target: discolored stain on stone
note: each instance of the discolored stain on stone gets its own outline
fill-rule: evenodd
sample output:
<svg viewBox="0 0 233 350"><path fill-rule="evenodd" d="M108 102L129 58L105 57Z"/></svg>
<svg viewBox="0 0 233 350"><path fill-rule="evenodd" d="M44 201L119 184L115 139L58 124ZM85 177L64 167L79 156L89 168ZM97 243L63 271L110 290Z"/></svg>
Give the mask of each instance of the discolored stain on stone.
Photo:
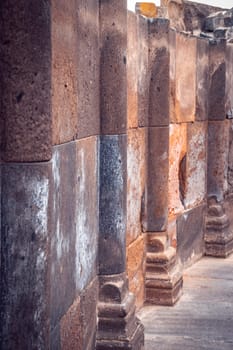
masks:
<svg viewBox="0 0 233 350"><path fill-rule="evenodd" d="M53 158L53 179L54 185L53 208L52 206L53 214L54 233L51 244L51 297L52 327L56 326L60 318L68 309L77 294L84 289L91 280L95 277L97 268L97 251L98 213L98 173L97 169L98 163L98 145L96 136L89 138L55 147Z"/></svg>
<svg viewBox="0 0 233 350"><path fill-rule="evenodd" d="M146 161L147 157L146 153L147 145L147 130L143 128L138 129L128 130L127 157L127 233L126 237L127 245L135 239L141 234L142 228L141 215L142 217L142 203L145 190L146 174L147 163Z"/></svg>
<svg viewBox="0 0 233 350"><path fill-rule="evenodd" d="M1 250L2 254L1 261L1 344L4 349L45 349L49 341L49 280L51 225L50 209L52 199L51 184L51 164L46 162L41 164L26 164L2 165L2 195Z"/></svg>

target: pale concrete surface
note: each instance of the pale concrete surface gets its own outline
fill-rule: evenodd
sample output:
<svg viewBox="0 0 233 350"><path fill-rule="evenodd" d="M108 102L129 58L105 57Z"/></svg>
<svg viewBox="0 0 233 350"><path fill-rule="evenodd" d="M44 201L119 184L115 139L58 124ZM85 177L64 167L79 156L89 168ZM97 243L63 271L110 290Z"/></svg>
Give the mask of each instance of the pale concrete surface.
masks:
<svg viewBox="0 0 233 350"><path fill-rule="evenodd" d="M200 350L204 349L213 350L233 350L233 255L226 259L220 259L205 257L190 268L185 271L184 276L184 284L183 295L180 301L173 307L151 306L147 306L142 309L138 315L145 327L145 350Z"/></svg>

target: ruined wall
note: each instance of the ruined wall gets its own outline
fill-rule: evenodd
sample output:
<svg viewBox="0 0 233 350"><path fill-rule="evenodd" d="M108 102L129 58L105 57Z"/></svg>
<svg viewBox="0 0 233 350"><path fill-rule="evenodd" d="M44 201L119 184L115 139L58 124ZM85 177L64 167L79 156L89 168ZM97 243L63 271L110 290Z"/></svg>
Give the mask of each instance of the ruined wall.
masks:
<svg viewBox="0 0 233 350"><path fill-rule="evenodd" d="M98 290L97 272L99 184L99 132L100 128L99 107L99 30L98 1L68 2L55 1L35 3L20 1L16 4L10 1L1 1L2 29L1 56L2 88L1 121L4 120L1 154L2 158L2 214L1 233L2 237L1 266L1 274L2 282L1 293L3 348L8 349L72 349L93 349L95 342L96 318L96 309Z"/></svg>
<svg viewBox="0 0 233 350"><path fill-rule="evenodd" d="M1 240L1 335L4 349L86 349L131 348L139 350L143 347L143 330L134 312L145 303L174 304L182 294L182 270L205 254L226 256L233 250L232 223L233 182L232 177L233 128L232 124L233 102L233 44L227 38L231 31L214 28L213 23L222 23L230 14L207 18L213 9L201 7L200 19L196 5L185 3L185 11L193 14L193 22L186 16L183 24L189 32L182 32L174 19L148 17L127 11L126 0L51 1L33 2L2 0L0 6L1 20L1 91L0 148Z"/></svg>

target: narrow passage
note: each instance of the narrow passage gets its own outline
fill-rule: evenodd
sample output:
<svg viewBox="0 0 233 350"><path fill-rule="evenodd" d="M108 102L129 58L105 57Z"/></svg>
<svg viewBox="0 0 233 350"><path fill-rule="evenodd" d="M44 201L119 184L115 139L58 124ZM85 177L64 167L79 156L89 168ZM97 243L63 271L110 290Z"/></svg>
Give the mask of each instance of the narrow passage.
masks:
<svg viewBox="0 0 233 350"><path fill-rule="evenodd" d="M184 284L183 295L180 301L173 307L151 306L145 306L138 315L145 327L145 350L200 350L204 349L215 350L233 350L233 255L226 259L221 259L205 257L190 268L185 271L184 276Z"/></svg>

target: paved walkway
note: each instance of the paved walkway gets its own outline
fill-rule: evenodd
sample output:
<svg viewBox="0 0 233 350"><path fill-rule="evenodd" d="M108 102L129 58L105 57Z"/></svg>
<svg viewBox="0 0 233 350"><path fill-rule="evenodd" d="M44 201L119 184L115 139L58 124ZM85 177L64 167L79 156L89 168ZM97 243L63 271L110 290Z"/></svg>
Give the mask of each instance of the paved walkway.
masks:
<svg viewBox="0 0 233 350"><path fill-rule="evenodd" d="M139 315L145 327L145 350L200 350L204 349L213 350L233 350L233 255L227 259L204 258L190 268L185 271L184 278L184 294L179 302L173 307L147 306L140 311Z"/></svg>

